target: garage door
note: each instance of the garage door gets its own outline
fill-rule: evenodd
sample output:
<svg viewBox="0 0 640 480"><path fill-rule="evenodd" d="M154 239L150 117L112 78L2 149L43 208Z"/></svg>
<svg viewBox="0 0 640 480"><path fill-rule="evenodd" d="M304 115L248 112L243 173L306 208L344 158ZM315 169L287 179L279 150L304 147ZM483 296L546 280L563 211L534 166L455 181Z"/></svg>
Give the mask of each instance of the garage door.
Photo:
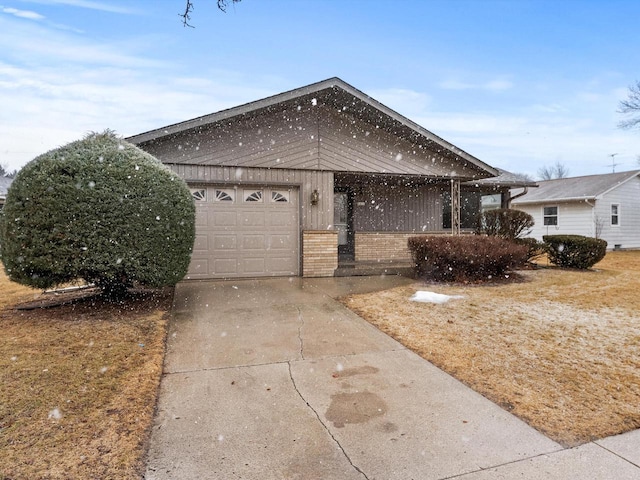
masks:
<svg viewBox="0 0 640 480"><path fill-rule="evenodd" d="M299 275L299 236L298 189L256 186L229 187L223 186L192 186L191 190L196 204L196 238L190 266L187 278L231 278Z"/></svg>

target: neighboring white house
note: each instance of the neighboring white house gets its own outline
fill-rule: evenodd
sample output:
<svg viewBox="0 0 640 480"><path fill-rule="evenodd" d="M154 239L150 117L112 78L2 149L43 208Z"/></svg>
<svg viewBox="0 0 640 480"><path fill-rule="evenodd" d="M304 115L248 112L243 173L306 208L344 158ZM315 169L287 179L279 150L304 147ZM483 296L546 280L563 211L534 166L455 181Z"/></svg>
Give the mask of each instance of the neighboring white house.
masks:
<svg viewBox="0 0 640 480"><path fill-rule="evenodd" d="M1 176L0 177L0 208L1 210L5 202L9 187L12 183L13 179Z"/></svg>
<svg viewBox="0 0 640 480"><path fill-rule="evenodd" d="M527 212L533 216L535 224L530 236L540 240L544 235L561 234L575 234L601 238L608 242L608 249L633 248L640 248L640 170L615 173L558 179L538 182L538 188L529 189L527 193L512 201L513 208ZM521 191L513 190L512 197L516 196Z"/></svg>

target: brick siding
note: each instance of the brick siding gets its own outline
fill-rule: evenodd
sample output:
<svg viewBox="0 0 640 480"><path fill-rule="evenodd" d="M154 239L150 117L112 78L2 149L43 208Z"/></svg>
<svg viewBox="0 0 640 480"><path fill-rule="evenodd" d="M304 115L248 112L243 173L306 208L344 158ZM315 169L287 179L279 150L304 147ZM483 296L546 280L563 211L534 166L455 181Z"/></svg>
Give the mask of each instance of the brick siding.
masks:
<svg viewBox="0 0 640 480"><path fill-rule="evenodd" d="M409 237L434 235L441 234L450 234L450 232L430 232L426 233L404 232L355 232L355 261L375 261L382 260L405 261L411 261L411 254L408 248L407 243Z"/></svg>
<svg viewBox="0 0 640 480"><path fill-rule="evenodd" d="M338 256L337 235L337 231L304 231L302 244L303 250L303 277L332 277L338 265Z"/></svg>

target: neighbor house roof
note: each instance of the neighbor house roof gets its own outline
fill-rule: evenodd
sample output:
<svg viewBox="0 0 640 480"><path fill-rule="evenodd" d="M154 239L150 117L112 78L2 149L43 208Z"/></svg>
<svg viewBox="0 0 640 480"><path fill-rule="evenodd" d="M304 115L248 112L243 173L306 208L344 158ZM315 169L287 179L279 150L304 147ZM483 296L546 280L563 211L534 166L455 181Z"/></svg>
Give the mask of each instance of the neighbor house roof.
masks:
<svg viewBox="0 0 640 480"><path fill-rule="evenodd" d="M487 186L492 187L508 187L512 188L525 187L538 187L538 182L530 180L523 175L517 174L499 168L495 168L498 172L498 176L465 182L466 185L485 187Z"/></svg>
<svg viewBox="0 0 640 480"><path fill-rule="evenodd" d="M522 205L549 202L581 201L588 200L596 200L613 189L631 180L640 174L639 170L624 172L557 179L538 182L538 188L531 190L525 195L513 201L513 205Z"/></svg>
<svg viewBox="0 0 640 480"><path fill-rule="evenodd" d="M208 125L231 120L229 119L255 114L290 103L298 102L303 99L314 99L342 110L348 108L362 118L366 119L378 127L384 128L400 137L424 143L435 151L446 157L452 157L459 161L467 162L481 171L480 177L492 177L500 174L496 169L450 143L398 113L338 78L334 77L326 80L232 108L150 131L129 137L127 140L135 144L140 144Z"/></svg>

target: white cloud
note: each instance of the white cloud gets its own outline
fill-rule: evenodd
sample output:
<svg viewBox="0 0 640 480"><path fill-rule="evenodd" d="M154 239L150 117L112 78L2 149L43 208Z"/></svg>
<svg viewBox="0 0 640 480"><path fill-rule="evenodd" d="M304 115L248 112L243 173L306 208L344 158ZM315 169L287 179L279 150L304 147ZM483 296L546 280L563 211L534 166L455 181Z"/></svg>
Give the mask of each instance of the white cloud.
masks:
<svg viewBox="0 0 640 480"><path fill-rule="evenodd" d="M402 114L409 117L414 113L421 112L428 108L432 100L428 94L407 89L392 88L381 90L372 90L368 92L369 95L389 107L400 112L405 112Z"/></svg>
<svg viewBox="0 0 640 480"><path fill-rule="evenodd" d="M0 11L7 14L12 15L16 17L33 20L39 21L44 19L45 17L37 12L26 10L22 10L14 8L0 6Z"/></svg>
<svg viewBox="0 0 640 480"><path fill-rule="evenodd" d="M133 53L139 46L133 41L117 43L98 43L71 35L65 31L59 31L59 26L53 27L57 30L52 30L50 25L10 21L0 17L0 50L4 52L5 57L10 56L14 58L15 62L45 65L75 64L94 65L115 65L129 67L149 67L170 66L167 62L150 59Z"/></svg>
<svg viewBox="0 0 640 480"><path fill-rule="evenodd" d="M117 5L110 3L100 2L85 0L21 0L25 2L46 5L53 5L68 6L89 9L118 14L132 14L139 13L139 11L129 7Z"/></svg>
<svg viewBox="0 0 640 480"><path fill-rule="evenodd" d="M483 90L497 92L508 90L514 87L513 83L511 81L504 79L495 79L479 83L475 83L467 82L456 79L450 79L442 81L438 85L439 87L446 90Z"/></svg>

